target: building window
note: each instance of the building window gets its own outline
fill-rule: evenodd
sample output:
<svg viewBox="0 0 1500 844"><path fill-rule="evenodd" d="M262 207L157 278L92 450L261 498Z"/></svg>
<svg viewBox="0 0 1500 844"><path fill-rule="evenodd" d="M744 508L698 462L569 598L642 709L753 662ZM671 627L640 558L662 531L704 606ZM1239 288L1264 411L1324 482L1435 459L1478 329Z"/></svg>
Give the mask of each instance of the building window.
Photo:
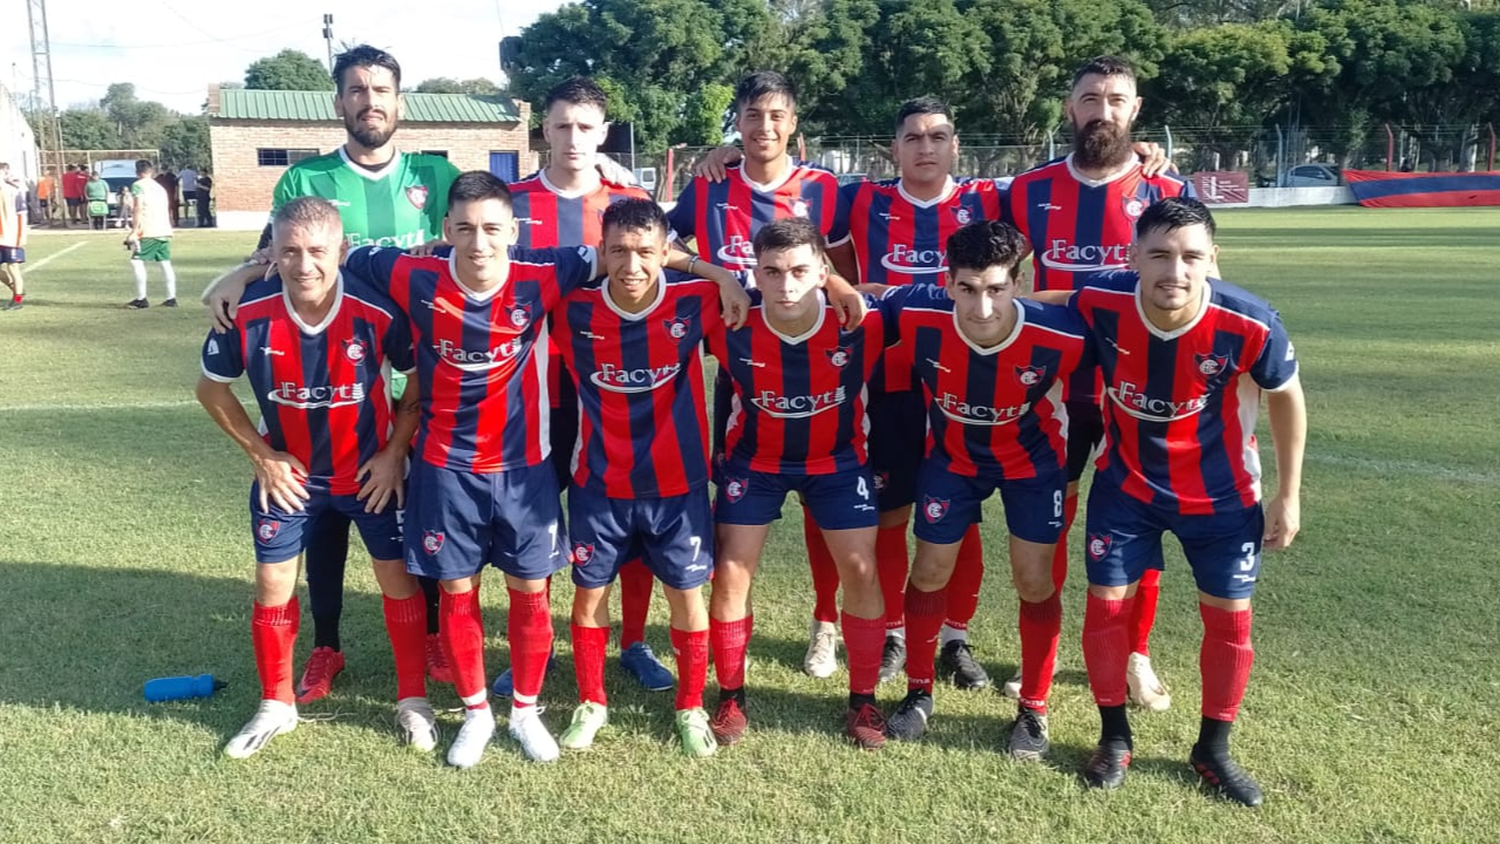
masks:
<svg viewBox="0 0 1500 844"><path fill-rule="evenodd" d="M318 150L312 149L260 148L257 151L258 166L287 166L318 155Z"/></svg>
<svg viewBox="0 0 1500 844"><path fill-rule="evenodd" d="M446 159L450 156L447 150L420 150L421 154L436 156Z"/></svg>

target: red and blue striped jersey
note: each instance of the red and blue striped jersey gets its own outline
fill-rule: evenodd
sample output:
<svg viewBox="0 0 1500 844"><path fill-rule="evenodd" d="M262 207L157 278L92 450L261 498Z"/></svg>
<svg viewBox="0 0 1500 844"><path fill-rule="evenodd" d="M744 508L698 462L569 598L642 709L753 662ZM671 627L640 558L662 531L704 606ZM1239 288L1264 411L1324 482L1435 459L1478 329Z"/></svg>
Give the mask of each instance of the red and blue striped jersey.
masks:
<svg viewBox="0 0 1500 844"><path fill-rule="evenodd" d="M717 284L667 270L658 284L658 296L647 310L632 315L619 308L607 293L607 278L596 279L568 295L554 315L555 338L577 386L580 410L580 432L572 459L573 483L615 499L681 496L707 485L709 464L705 382L700 347L709 335L723 332Z"/></svg>
<svg viewBox="0 0 1500 844"><path fill-rule="evenodd" d="M510 248L508 278L498 287L482 294L461 285L454 273L451 257L412 257L395 250L363 248L349 251L345 269L389 290L392 299L408 315L415 344L415 359L420 385L421 420L415 450L427 463L457 471L492 474L542 463L549 455L549 356L533 353L535 345L548 343L548 314L564 296L596 276L596 253L592 247L531 250Z"/></svg>
<svg viewBox="0 0 1500 844"><path fill-rule="evenodd" d="M561 191L548 181L544 170L540 170L510 186L514 214L518 230L518 246L525 249L555 248L585 245L598 248L602 241L602 215L611 203L627 198L651 199L643 189L604 181L595 190L584 193L569 193ZM562 366L554 365L549 368L550 407L558 407ZM556 362L559 351L555 336L548 345L548 353Z"/></svg>
<svg viewBox="0 0 1500 844"><path fill-rule="evenodd" d="M262 437L274 449L292 454L308 469L307 488L348 496L359 492L358 468L385 446L392 426L391 404L382 365L387 359L397 371L413 370L412 343L406 319L389 300L356 277L341 273L333 306L321 324L309 327L293 310L279 277L250 284L241 298L235 327L223 335L209 333L202 351L202 371L209 379L227 383L246 375L260 411Z"/></svg>
<svg viewBox="0 0 1500 844"><path fill-rule="evenodd" d="M852 243L859 277L851 282L893 285L924 283L943 285L946 281L946 245L949 235L969 222L1000 219L1003 194L994 179L963 179L952 183L941 197L928 201L917 200L906 193L899 179L842 185L833 228L829 233L830 246ZM890 393L915 389L911 374L912 356L904 344L889 349L871 384Z"/></svg>
<svg viewBox="0 0 1500 844"><path fill-rule="evenodd" d="M1096 463L1098 473L1138 500L1188 515L1236 511L1260 501L1260 466L1255 435L1260 391L1286 387L1298 371L1295 354L1278 314L1266 302L1227 282L1210 278L1200 313L1186 326L1167 333L1148 323L1138 303L1138 276L1131 271L1096 276L1074 295L1069 303L1089 327L1091 344L1104 380L1105 448Z"/></svg>
<svg viewBox="0 0 1500 844"><path fill-rule="evenodd" d="M967 340L957 325L953 302L942 288L926 284L889 290L878 305L890 318L898 321L901 344L913 351L914 369L928 400L927 456L952 473L965 476L996 475L1010 481L1054 474L1066 467L1066 411L1061 400L1065 380L1087 355L1086 330L1081 320L1066 308L1025 299L1013 300L1017 317L1014 329L1000 344L986 349Z"/></svg>
<svg viewBox="0 0 1500 844"><path fill-rule="evenodd" d="M836 312L825 303L814 326L800 337L789 337L776 330L766 320L759 291L750 290L751 308L745 324L736 330L719 332L710 337L710 347L732 389L726 441L727 458L760 472L799 475L829 474L861 466L866 460L866 386L884 346L885 330L881 311L870 308L860 326L849 332L841 328Z"/></svg>
<svg viewBox="0 0 1500 844"><path fill-rule="evenodd" d="M777 219L798 216L810 218L825 235L832 229L837 206L838 178L829 170L804 162L794 162L778 183L763 185L752 182L739 165L730 166L725 179L716 183L702 177L692 178L667 217L674 233L679 240L695 239L697 253L704 258L733 271L755 267L752 240L762 225Z"/></svg>
<svg viewBox="0 0 1500 844"><path fill-rule="evenodd" d="M602 215L611 203L628 198L652 199L642 188L603 181L595 190L584 193L565 193L549 183L543 170L510 185L514 214L518 228L518 246L527 249L537 249L585 245L599 247L602 237Z"/></svg>
<svg viewBox="0 0 1500 844"><path fill-rule="evenodd" d="M1196 196L1192 184L1174 173L1147 178L1138 161L1115 176L1103 181L1087 180L1072 167L1072 155L1046 163L1016 176L1010 186L1005 216L1027 239L1033 252L1034 290L1075 290L1093 274L1127 268L1129 246L1133 242L1135 222L1147 206L1165 197Z"/></svg>

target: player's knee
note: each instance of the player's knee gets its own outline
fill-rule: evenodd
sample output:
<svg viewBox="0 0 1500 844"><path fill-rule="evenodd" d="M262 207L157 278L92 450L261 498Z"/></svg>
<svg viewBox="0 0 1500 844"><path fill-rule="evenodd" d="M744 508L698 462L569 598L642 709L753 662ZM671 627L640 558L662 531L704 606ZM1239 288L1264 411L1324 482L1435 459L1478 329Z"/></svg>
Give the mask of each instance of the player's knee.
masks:
<svg viewBox="0 0 1500 844"><path fill-rule="evenodd" d="M1028 567L1024 570L1020 569L1013 570L1013 581L1019 600L1029 603L1039 603L1050 598L1054 591L1051 571L1049 566L1045 568Z"/></svg>
<svg viewBox="0 0 1500 844"><path fill-rule="evenodd" d="M1090 584L1088 588L1090 596L1103 600L1117 601L1126 599L1135 593L1136 583L1125 585L1113 586Z"/></svg>
<svg viewBox="0 0 1500 844"><path fill-rule="evenodd" d="M298 560L294 559L282 562L257 564L255 591L255 601L262 606L280 606L290 601L295 591L298 572Z"/></svg>
<svg viewBox="0 0 1500 844"><path fill-rule="evenodd" d="M403 561L398 559L381 560L376 558L371 564L382 594L395 600L403 600L416 594L419 590L416 578L407 571Z"/></svg>

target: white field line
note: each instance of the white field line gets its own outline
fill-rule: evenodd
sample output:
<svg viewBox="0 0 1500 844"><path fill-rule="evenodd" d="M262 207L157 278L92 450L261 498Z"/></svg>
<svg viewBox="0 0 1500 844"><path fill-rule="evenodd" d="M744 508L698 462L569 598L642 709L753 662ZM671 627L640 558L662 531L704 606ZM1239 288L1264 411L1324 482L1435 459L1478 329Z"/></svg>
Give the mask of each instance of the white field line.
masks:
<svg viewBox="0 0 1500 844"><path fill-rule="evenodd" d="M23 266L23 271L28 274L36 271L52 261L58 258L68 254L86 245L88 245L89 241L82 241L73 244L36 262L29 262Z"/></svg>

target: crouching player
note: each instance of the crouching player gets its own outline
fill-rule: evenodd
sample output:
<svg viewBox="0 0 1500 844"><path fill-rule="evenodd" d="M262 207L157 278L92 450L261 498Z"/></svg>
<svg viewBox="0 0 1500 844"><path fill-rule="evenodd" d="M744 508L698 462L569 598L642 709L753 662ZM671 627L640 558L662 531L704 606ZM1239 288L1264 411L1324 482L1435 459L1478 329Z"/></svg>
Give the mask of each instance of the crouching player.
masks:
<svg viewBox="0 0 1500 844"><path fill-rule="evenodd" d="M1083 324L1065 308L1018 298L1020 262L1027 250L1021 234L1009 224L986 220L963 226L947 239L947 286L918 285L887 290L879 306L899 327L900 342L909 350L928 403L928 443L917 481L916 555L905 597L908 695L889 720L888 735L907 740L922 737L931 714L936 643L946 615L946 591L966 530L981 517L981 504L998 488L1006 514L1013 581L1019 597L1022 690L1019 709L1008 740L1008 753L1019 759L1038 759L1049 747L1046 710L1061 621L1061 605L1051 577L1052 551L1062 529L1066 478L1065 413L1060 397L1066 377L1077 368L1085 349Z"/></svg>
<svg viewBox="0 0 1500 844"><path fill-rule="evenodd" d="M409 391L394 416L382 371L385 361L401 372L413 369L412 344L405 318L386 297L338 269L345 247L339 213L327 200L309 197L292 200L277 211L272 223L275 276L251 284L240 299L237 326L225 334L210 333L204 347L197 397L214 420L249 456L256 477L249 498L257 567L251 637L263 696L257 715L225 746L227 756L246 758L298 724L292 684L293 650L299 623L299 606L295 593L300 555L320 516L337 511L355 522L372 555L375 574L384 596L385 619L394 653L397 682L397 722L405 741L422 750L432 750L436 741L435 719L425 691L426 607L415 579L407 573L402 557L401 508L404 502L405 459L417 424L415 390ZM256 395L265 434L259 433L229 386L244 374Z"/></svg>
<svg viewBox="0 0 1500 844"><path fill-rule="evenodd" d="M711 281L664 271L669 227L663 211L650 199L624 199L603 212L601 256L607 274L568 295L554 314L554 334L579 398L580 436L574 452L568 504L575 590L571 628L580 703L559 742L567 751L588 748L608 719L604 677L605 651L610 629L608 593L623 564L640 557L662 583L670 610L671 640L678 665L676 724L684 754L710 756L718 748L701 704L708 663L709 621L701 590L713 570L713 525L708 491L709 467L705 385L700 348L706 338L722 331L720 287ZM744 290L729 284L721 294L749 303Z"/></svg>
<svg viewBox="0 0 1500 844"><path fill-rule="evenodd" d="M884 745L884 719L874 702L885 632L884 611L874 560L878 517L873 484L866 461L864 392L883 347L883 324L879 312L871 310L853 330L844 330L821 288L828 278L822 233L809 219L794 217L767 223L752 241L757 262L751 311L744 327L711 339L711 347L733 388L726 449L715 508L719 536L709 621L721 699L711 726L720 743L731 744L741 739L747 727L743 661L753 625L749 591L772 521L778 518L787 492L798 491L822 532L837 566L844 590L841 622L848 655L850 690L845 734L860 748L875 749Z"/></svg>
<svg viewBox="0 0 1500 844"><path fill-rule="evenodd" d="M1110 789L1122 785L1131 756L1132 736L1125 709L1132 605L1145 568L1159 559L1163 531L1171 531L1181 542L1197 584L1204 631L1200 654L1202 701L1200 732L1189 759L1200 779L1227 798L1252 807L1263 802L1260 787L1229 755L1228 738L1252 668L1251 600L1263 549L1290 545L1300 526L1300 486L1307 417L1293 348L1277 313L1254 295L1209 275L1217 252L1209 209L1193 199L1167 198L1149 206L1139 218L1130 259L1132 270L1092 278L1070 301L1088 326L1091 346L1103 372L1106 449L1098 460L1087 509L1086 562L1089 586L1082 641L1090 684L1101 715L1101 739L1083 774L1088 785ZM1255 431L1262 391L1266 398L1278 472L1279 494L1262 511L1259 456Z"/></svg>

